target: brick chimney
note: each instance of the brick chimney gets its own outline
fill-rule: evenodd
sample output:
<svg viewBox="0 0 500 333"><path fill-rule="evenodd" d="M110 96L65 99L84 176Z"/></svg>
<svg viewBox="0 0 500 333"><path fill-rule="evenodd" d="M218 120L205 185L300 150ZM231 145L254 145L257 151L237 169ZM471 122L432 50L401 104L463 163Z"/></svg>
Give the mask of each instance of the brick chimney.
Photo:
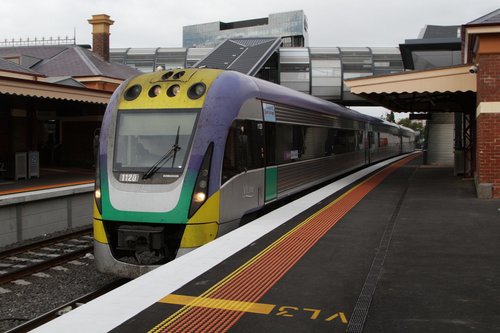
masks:
<svg viewBox="0 0 500 333"><path fill-rule="evenodd" d="M102 57L105 61L109 61L109 46L110 26L114 23L107 14L99 14L98 15L94 15L88 21L93 27L92 36L93 34L93 40L92 51L96 54Z"/></svg>

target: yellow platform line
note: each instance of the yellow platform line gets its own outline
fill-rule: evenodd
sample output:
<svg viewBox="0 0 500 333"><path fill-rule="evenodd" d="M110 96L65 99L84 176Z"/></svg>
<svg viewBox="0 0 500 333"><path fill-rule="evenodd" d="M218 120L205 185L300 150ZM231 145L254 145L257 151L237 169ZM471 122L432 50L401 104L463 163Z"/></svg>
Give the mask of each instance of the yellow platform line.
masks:
<svg viewBox="0 0 500 333"><path fill-rule="evenodd" d="M203 297L197 297L174 294L170 294L160 300L160 303L172 304L186 306L192 306L209 308L244 312L268 315L273 311L276 305L272 304L258 303L240 301L226 300Z"/></svg>

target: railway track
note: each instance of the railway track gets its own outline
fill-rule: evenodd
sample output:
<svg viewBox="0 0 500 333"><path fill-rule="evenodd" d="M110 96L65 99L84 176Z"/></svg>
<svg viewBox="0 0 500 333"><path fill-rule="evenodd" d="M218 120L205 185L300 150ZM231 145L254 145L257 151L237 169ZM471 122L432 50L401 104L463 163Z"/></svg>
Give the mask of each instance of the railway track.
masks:
<svg viewBox="0 0 500 333"><path fill-rule="evenodd" d="M101 288L71 301L48 312L38 317L28 321L22 324L7 331L6 333L15 333L28 332L80 306L91 301L92 300L111 291L112 290L117 288L131 280L128 279L118 279Z"/></svg>
<svg viewBox="0 0 500 333"><path fill-rule="evenodd" d="M79 231L43 240L30 244L10 249L0 252L0 285L19 279L78 258L88 253L93 251L93 241L90 228Z"/></svg>

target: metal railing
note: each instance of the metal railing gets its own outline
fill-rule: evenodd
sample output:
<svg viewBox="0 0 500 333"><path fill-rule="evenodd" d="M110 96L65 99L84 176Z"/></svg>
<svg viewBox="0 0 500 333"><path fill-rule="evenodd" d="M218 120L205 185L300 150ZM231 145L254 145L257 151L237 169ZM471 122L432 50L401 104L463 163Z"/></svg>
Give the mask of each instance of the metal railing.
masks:
<svg viewBox="0 0 500 333"><path fill-rule="evenodd" d="M52 37L46 38L44 37L40 38L34 37L36 38L30 38L23 39L21 38L17 39L11 38L13 39L5 39L2 41L0 41L0 47L5 47L28 46L52 45L67 45L76 44L76 37L71 37L65 36L67 37Z"/></svg>

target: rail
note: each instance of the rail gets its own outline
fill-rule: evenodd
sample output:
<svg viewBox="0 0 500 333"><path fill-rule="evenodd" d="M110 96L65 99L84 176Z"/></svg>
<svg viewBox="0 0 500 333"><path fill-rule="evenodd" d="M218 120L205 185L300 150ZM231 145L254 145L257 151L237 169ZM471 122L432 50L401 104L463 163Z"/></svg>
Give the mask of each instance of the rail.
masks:
<svg viewBox="0 0 500 333"><path fill-rule="evenodd" d="M0 266L3 270L0 274L0 285L2 285L15 280L47 269L78 258L93 250L93 246L92 239L90 235L91 228L87 228L75 232L55 237L19 247L7 250L0 253Z"/></svg>

